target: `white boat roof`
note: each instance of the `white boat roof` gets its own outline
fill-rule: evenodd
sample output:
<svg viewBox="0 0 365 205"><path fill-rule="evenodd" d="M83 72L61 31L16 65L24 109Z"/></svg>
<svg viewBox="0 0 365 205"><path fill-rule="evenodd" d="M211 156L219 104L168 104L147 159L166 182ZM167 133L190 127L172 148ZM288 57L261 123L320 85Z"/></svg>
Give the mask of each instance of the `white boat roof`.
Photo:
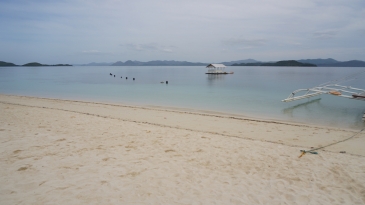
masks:
<svg viewBox="0 0 365 205"><path fill-rule="evenodd" d="M208 68L212 68L210 67L217 68L223 68L227 67L223 64L210 64L206 67Z"/></svg>

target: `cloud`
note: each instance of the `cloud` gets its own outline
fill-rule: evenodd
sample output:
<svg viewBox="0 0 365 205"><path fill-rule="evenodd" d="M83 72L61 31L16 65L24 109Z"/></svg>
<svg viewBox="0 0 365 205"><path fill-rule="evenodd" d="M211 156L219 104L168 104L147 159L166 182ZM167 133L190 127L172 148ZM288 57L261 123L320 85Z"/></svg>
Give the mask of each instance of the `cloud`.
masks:
<svg viewBox="0 0 365 205"><path fill-rule="evenodd" d="M365 0L333 0L329 1L311 0L243 0L198 0L174 1L158 0L152 1L144 0L132 1L110 0L101 1L95 0L68 0L54 1L34 0L30 1L24 0L0 0L0 23L2 27L0 41L0 55L5 60L16 62L24 61L18 56L26 56L44 62L57 63L59 56L68 56L70 63L79 61L81 55L85 61L92 61L97 57L102 61L134 59L144 61L159 59L164 59L196 61L217 61L236 60L242 57L268 59L279 51L283 51L277 59L285 59L297 50L309 48L306 54L297 52L297 59L306 58L312 55L317 48L328 48L328 54L319 53L320 57L337 56L331 49L337 48L350 51L341 58L350 60L359 55L358 50L365 47L363 38L365 29ZM49 62L53 55L56 62ZM70 53L76 54L72 58ZM359 59L364 61L364 56Z"/></svg>
<svg viewBox="0 0 365 205"><path fill-rule="evenodd" d="M97 51L99 50L85 50L81 52L82 54L89 55L108 55L112 53Z"/></svg>
<svg viewBox="0 0 365 205"><path fill-rule="evenodd" d="M258 47L266 45L267 41L268 40L262 39L252 39L234 38L230 38L232 39L223 40L222 43L227 46L231 46L238 47L241 49L246 49Z"/></svg>
<svg viewBox="0 0 365 205"><path fill-rule="evenodd" d="M333 30L328 30L326 31L318 31L313 33L313 37L317 39L321 39L325 40L333 38L337 35L337 31Z"/></svg>
<svg viewBox="0 0 365 205"><path fill-rule="evenodd" d="M129 44L121 44L121 46L126 48L130 50L139 51L153 52L157 52L172 53L173 52L173 48L177 48L174 46L164 46L152 43L146 44L135 44L131 43Z"/></svg>
<svg viewBox="0 0 365 205"><path fill-rule="evenodd" d="M301 42L295 41L289 41L285 44L292 46L300 46L303 44Z"/></svg>

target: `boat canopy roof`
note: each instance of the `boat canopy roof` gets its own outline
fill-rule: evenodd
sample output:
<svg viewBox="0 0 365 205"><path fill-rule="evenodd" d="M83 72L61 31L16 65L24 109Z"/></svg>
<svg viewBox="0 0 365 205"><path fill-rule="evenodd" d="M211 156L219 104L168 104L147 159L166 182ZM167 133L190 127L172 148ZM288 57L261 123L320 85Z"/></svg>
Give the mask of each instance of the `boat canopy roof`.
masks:
<svg viewBox="0 0 365 205"><path fill-rule="evenodd" d="M209 68L225 68L227 67L223 64L210 64L206 67Z"/></svg>

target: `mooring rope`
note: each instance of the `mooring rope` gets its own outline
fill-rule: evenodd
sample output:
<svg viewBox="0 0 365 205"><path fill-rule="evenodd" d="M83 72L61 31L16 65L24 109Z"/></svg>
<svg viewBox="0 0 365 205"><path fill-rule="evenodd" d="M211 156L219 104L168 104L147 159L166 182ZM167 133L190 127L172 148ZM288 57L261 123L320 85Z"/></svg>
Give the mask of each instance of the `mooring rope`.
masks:
<svg viewBox="0 0 365 205"><path fill-rule="evenodd" d="M305 154L308 152L309 153L314 154L318 154L318 153L313 151L317 150L322 149L326 147L327 147L343 142L349 140L359 134L363 131L365 130L365 128L361 129L361 130L350 137L340 141L329 144L328 145L313 149L309 150L299 150L303 153L298 157L300 158Z"/></svg>

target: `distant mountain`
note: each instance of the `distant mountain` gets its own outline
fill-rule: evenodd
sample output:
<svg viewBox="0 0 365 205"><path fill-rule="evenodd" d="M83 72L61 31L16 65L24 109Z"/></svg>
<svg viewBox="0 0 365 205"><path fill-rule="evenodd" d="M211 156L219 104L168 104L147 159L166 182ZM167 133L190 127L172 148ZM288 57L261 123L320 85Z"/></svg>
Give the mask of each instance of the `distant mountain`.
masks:
<svg viewBox="0 0 365 205"><path fill-rule="evenodd" d="M363 61L355 60L347 61L343 61L343 62L335 60L331 58L327 58L329 59L314 59L298 60L298 62L315 64L316 65L319 67L365 67L365 62Z"/></svg>
<svg viewBox="0 0 365 205"><path fill-rule="evenodd" d="M317 67L316 65L307 63L303 63L293 60L287 60L285 61L280 61L273 63L246 63L234 64L231 66L283 66L300 67Z"/></svg>
<svg viewBox="0 0 365 205"><path fill-rule="evenodd" d="M0 61L0 67L5 67L18 66L16 65L15 64L6 62Z"/></svg>
<svg viewBox="0 0 365 205"><path fill-rule="evenodd" d="M341 62L331 58L326 59L304 59L295 61L293 60L288 61L268 62L263 62L252 59L240 60L235 61L223 62L221 63L227 66L308 66L329 67L365 67L365 61L354 60ZM120 61L113 63L98 63L92 62L92 63L77 65L80 66L205 66L210 63L191 62L185 61L173 61L160 60L144 62L138 61L133 61L129 60L125 62ZM50 65L34 62L21 65L27 67L50 66L73 66L68 64L60 64ZM0 67L19 66L8 62L0 61Z"/></svg>
<svg viewBox="0 0 365 205"><path fill-rule="evenodd" d="M119 61L115 63L111 64L111 66L142 66L143 64L143 62L137 61L133 61L129 60L125 62Z"/></svg>
<svg viewBox="0 0 365 205"><path fill-rule="evenodd" d="M76 64L74 65L81 66L109 66L113 64L114 63L108 63L104 62L100 63L91 62L93 63L83 64Z"/></svg>
<svg viewBox="0 0 365 205"><path fill-rule="evenodd" d="M279 61L275 63L265 63L261 66L284 66L301 67L318 67L314 64L307 63L303 63L293 60L288 60L284 61Z"/></svg>
<svg viewBox="0 0 365 205"><path fill-rule="evenodd" d="M209 65L206 63L196 63L184 61L160 61L160 60L144 62L136 61L127 60L129 61L123 62L119 61L111 65L112 66L202 66Z"/></svg>
<svg viewBox="0 0 365 205"><path fill-rule="evenodd" d="M35 62L31 62L33 63L28 63L21 66L28 67L34 67L49 66L71 66L73 65L65 64L58 64L52 65L42 64Z"/></svg>
<svg viewBox="0 0 365 205"><path fill-rule="evenodd" d="M329 59L308 59L296 60L299 62L304 63L308 63L318 65L316 66L327 64L331 64L338 63L340 62L331 58L327 58Z"/></svg>
<svg viewBox="0 0 365 205"><path fill-rule="evenodd" d="M352 61L347 61L341 62L330 64L325 64L319 65L317 66L324 67L365 67L365 63L364 61L354 60L350 60Z"/></svg>
<svg viewBox="0 0 365 205"><path fill-rule="evenodd" d="M227 66L230 66L234 64L249 63L260 63L260 61L257 61L253 59L248 59L244 60L240 60L234 61L224 62L220 63L223 64Z"/></svg>
<svg viewBox="0 0 365 205"><path fill-rule="evenodd" d="M33 63L28 63L21 66L34 67L43 66L45 65L35 62L31 62Z"/></svg>

